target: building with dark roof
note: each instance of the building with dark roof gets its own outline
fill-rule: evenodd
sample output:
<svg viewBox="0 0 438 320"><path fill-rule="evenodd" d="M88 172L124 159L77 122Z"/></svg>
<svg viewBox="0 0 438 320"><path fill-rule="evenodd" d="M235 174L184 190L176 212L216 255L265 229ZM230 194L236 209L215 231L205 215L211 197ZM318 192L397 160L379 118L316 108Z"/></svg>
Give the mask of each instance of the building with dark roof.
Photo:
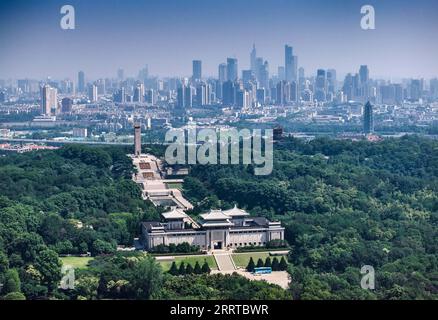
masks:
<svg viewBox="0 0 438 320"><path fill-rule="evenodd" d="M181 209L173 209L168 212L162 213L162 221L146 222L142 222L142 240L146 250L147 250L159 245L163 245L178 244L186 242L190 244L199 246L202 250L223 249L228 249L249 246L265 246L269 241L276 240L284 240L284 229L279 222L274 222L262 217L252 217L244 210L235 207L228 210L211 210L208 212L200 215L197 223Z"/></svg>

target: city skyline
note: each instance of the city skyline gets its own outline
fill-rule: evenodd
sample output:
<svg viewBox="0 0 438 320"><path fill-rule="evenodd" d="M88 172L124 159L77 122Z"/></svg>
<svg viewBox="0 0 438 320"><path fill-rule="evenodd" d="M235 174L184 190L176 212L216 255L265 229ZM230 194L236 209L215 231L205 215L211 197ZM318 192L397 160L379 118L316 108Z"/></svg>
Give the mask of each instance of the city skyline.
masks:
<svg viewBox="0 0 438 320"><path fill-rule="evenodd" d="M298 57L298 67L304 67L307 76L316 76L317 69L336 69L339 80L351 72L356 72L359 65L368 65L374 78L382 78L398 80L405 78L435 78L438 68L438 61L434 58L438 50L438 45L430 40L437 31L438 5L435 1L423 0L416 4L406 1L367 1L376 9L376 30L363 31L360 27L360 7L365 4L361 1L334 1L328 4L318 0L311 1L306 5L292 1L223 1L212 6L210 1L192 0L184 3L148 1L143 2L119 1L85 3L77 0L69 3L75 7L77 28L73 30L62 30L59 26L61 15L59 11L64 2L56 0L44 1L3 1L0 5L0 34L4 44L0 62L0 78L28 78L43 79L49 76L55 79L69 78L76 79L78 70L83 70L89 79L117 77L117 69L122 68L125 72L125 77L137 76L139 70L148 64L149 74L164 77L190 77L192 73L192 60L202 60L202 77L217 77L218 65L227 61L229 57L238 59L238 76L241 77L241 70L250 69L250 52L255 42L258 56L269 62L269 74L277 74L277 66L284 66L284 45L293 46L293 55ZM402 24L399 18L405 11L410 13ZM245 24L246 18L252 18L253 24Z"/></svg>

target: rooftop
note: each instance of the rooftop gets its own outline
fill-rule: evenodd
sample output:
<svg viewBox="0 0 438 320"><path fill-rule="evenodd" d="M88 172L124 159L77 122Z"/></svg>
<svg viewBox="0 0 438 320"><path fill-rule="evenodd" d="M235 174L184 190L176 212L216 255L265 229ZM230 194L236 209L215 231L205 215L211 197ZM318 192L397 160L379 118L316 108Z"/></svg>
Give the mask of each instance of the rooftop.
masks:
<svg viewBox="0 0 438 320"><path fill-rule="evenodd" d="M187 217L187 214L181 209L175 208L170 211L162 213L162 216L166 219L183 219Z"/></svg>
<svg viewBox="0 0 438 320"><path fill-rule="evenodd" d="M222 212L226 215L230 217L238 217L249 216L249 213L244 210L237 208L236 204L233 209L225 210Z"/></svg>
<svg viewBox="0 0 438 320"><path fill-rule="evenodd" d="M210 210L210 212L205 214L202 214L200 215L203 220L227 220L231 217L222 212L222 210Z"/></svg>

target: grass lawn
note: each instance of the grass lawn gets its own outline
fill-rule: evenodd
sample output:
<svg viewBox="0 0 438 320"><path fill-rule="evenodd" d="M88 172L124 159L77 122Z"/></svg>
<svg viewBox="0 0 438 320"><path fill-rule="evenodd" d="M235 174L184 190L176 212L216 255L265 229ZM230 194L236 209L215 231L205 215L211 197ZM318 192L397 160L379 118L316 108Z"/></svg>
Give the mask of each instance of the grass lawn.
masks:
<svg viewBox="0 0 438 320"><path fill-rule="evenodd" d="M63 265L69 265L76 269L86 269L89 261L93 260L93 258L91 257L61 257L60 260L61 260Z"/></svg>
<svg viewBox="0 0 438 320"><path fill-rule="evenodd" d="M250 252L246 253L237 253L232 255L232 257L236 266L245 268L248 264L251 257L253 258L255 264L257 264L257 260L260 258L264 261L269 256L269 252ZM281 259L281 255L276 257L280 260ZM271 260L275 257L271 256Z"/></svg>
<svg viewBox="0 0 438 320"><path fill-rule="evenodd" d="M175 189L182 190L182 183L166 183L166 184L169 190L170 189Z"/></svg>
<svg viewBox="0 0 438 320"><path fill-rule="evenodd" d="M175 257L175 261L178 267L182 261L187 265L189 263L194 267L196 263L197 260L201 266L206 260L211 270L212 269L213 270L217 269L217 265L215 260L213 256L209 255L204 255L206 256L179 256ZM161 265L164 271L168 271L170 268L173 261L158 261Z"/></svg>

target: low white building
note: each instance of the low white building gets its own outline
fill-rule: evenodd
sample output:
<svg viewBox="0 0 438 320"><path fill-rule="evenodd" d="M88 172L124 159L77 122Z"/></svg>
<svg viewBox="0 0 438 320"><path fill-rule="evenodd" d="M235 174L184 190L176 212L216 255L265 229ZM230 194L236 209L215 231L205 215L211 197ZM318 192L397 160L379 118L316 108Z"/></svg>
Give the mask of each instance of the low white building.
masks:
<svg viewBox="0 0 438 320"><path fill-rule="evenodd" d="M142 223L142 239L146 250L150 249L156 246L161 245L178 244L186 242L192 245L197 245L203 250L234 248L249 246L263 246L272 240L284 240L284 229L279 222L273 222L263 217L250 217L248 213L241 209L235 207L229 210L211 210L207 213L201 214L198 223L194 222L182 209L174 209L168 212L162 214L163 221L160 222L156 221Z"/></svg>

